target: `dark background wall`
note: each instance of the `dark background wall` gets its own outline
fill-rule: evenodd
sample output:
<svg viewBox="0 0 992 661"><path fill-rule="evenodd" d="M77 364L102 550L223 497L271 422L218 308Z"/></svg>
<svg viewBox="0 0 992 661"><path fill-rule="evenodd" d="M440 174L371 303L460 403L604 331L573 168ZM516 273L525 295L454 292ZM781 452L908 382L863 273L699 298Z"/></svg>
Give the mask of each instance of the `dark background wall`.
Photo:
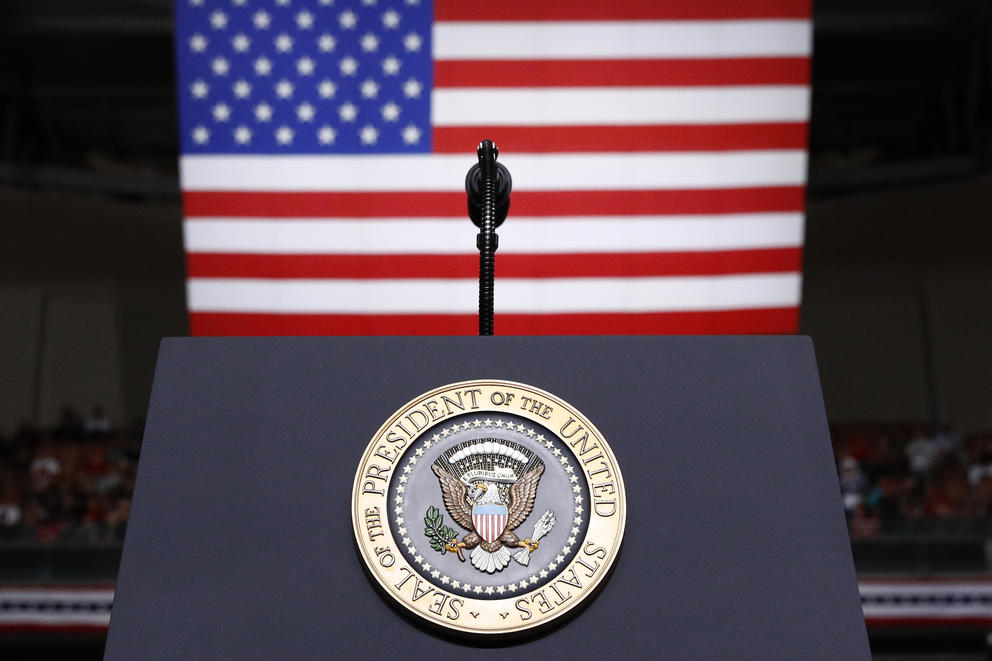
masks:
<svg viewBox="0 0 992 661"><path fill-rule="evenodd" d="M815 339L828 412L834 422L860 422L947 421L962 431L992 428L992 390L989 386L992 345L989 334L992 323L992 223L988 222L992 201L992 176L977 176L958 181L924 184L810 200L808 207L807 241L801 328Z"/></svg>
<svg viewBox="0 0 992 661"><path fill-rule="evenodd" d="M0 244L0 361L0 421L10 426L22 419L33 419L45 426L53 424L65 402L85 411L97 404L105 406L114 420L125 422L144 415L158 343L162 336L187 334L180 211L176 202L153 204L116 199L74 191L0 190L4 240Z"/></svg>

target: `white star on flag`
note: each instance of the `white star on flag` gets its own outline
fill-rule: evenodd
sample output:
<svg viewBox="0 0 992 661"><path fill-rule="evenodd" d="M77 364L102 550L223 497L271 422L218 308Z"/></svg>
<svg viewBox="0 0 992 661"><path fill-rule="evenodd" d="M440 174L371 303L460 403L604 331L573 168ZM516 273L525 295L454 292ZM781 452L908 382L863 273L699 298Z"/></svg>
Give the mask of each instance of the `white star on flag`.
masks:
<svg viewBox="0 0 992 661"><path fill-rule="evenodd" d="M371 33L366 33L361 40L361 46L363 51L368 52L373 52L377 50L379 43L378 37Z"/></svg>
<svg viewBox="0 0 992 661"><path fill-rule="evenodd" d="M219 10L216 10L210 16L210 20L211 26L215 29L225 29L227 25L228 21L226 14Z"/></svg>
<svg viewBox="0 0 992 661"><path fill-rule="evenodd" d="M416 144L419 142L421 135L421 131L416 126L411 124L404 128L402 134L404 142L411 145Z"/></svg>
<svg viewBox="0 0 992 661"><path fill-rule="evenodd" d="M275 89L277 96L282 99L287 99L293 96L294 87L292 83L286 79L282 79L276 84Z"/></svg>
<svg viewBox="0 0 992 661"><path fill-rule="evenodd" d="M276 138L278 143L282 145L287 145L292 142L294 135L294 131L290 127L283 125L278 128L276 132Z"/></svg>
<svg viewBox="0 0 992 661"><path fill-rule="evenodd" d="M354 75L358 68L358 61L354 58L349 56L342 59L339 64L339 68L342 74L346 76Z"/></svg>
<svg viewBox="0 0 992 661"><path fill-rule="evenodd" d="M269 122L272 116L272 108L266 103L259 103L254 110L254 114L258 121L263 122Z"/></svg>
<svg viewBox="0 0 992 661"><path fill-rule="evenodd" d="M227 121L230 116L230 107L223 103L219 103L213 107L212 111L215 121L222 122Z"/></svg>
<svg viewBox="0 0 992 661"><path fill-rule="evenodd" d="M411 78L404 83L403 87L404 95L408 98L416 98L420 96L422 88L422 85L415 79Z"/></svg>
<svg viewBox="0 0 992 661"><path fill-rule="evenodd" d="M297 107L297 115L300 122L308 122L312 120L315 114L315 108L310 104L305 102Z"/></svg>
<svg viewBox="0 0 992 661"><path fill-rule="evenodd" d="M379 85L372 79L366 79L361 86L361 93L364 98L374 98L377 96L379 89Z"/></svg>
<svg viewBox="0 0 992 661"><path fill-rule="evenodd" d="M336 136L336 132L331 126L325 125L320 128L318 132L318 139L321 145L332 145Z"/></svg>
<svg viewBox="0 0 992 661"><path fill-rule="evenodd" d="M398 105L390 101L381 108L381 113L384 120L388 122L396 121L400 114L400 109Z"/></svg>
<svg viewBox="0 0 992 661"><path fill-rule="evenodd" d="M395 75L399 72L400 66L400 60L392 55L383 60L382 65L383 72L387 75Z"/></svg>
<svg viewBox="0 0 992 661"><path fill-rule="evenodd" d="M358 112L357 107L353 104L349 102L342 104L339 108L339 115L341 120L345 122L350 122L355 120Z"/></svg>
<svg viewBox="0 0 992 661"><path fill-rule="evenodd" d="M287 33L280 33L274 40L274 44L277 50L284 53L289 52L293 46L293 40Z"/></svg>
<svg viewBox="0 0 992 661"><path fill-rule="evenodd" d="M296 17L296 23L300 29L309 29L312 27L314 20L313 15L308 11L305 10L298 13Z"/></svg>
<svg viewBox="0 0 992 661"><path fill-rule="evenodd" d="M387 10L382 16L383 25L388 29L394 29L399 25L400 19L399 13L394 10Z"/></svg>
<svg viewBox="0 0 992 661"><path fill-rule="evenodd" d="M244 79L240 79L234 83L232 90L236 97L242 99L247 98L250 94L252 89L252 85Z"/></svg>
<svg viewBox="0 0 992 661"><path fill-rule="evenodd" d="M250 47L250 40L244 33L240 33L232 38L232 46L235 51L240 52L247 52Z"/></svg>
<svg viewBox="0 0 992 661"><path fill-rule="evenodd" d="M368 145L374 145L378 138L379 132L373 125L366 125L361 130L360 135L362 143Z"/></svg>
<svg viewBox="0 0 992 661"><path fill-rule="evenodd" d="M247 126L241 125L235 129L234 134L235 141L239 144L243 144L246 145L250 143L252 132Z"/></svg>
<svg viewBox="0 0 992 661"><path fill-rule="evenodd" d="M325 33L320 36L318 40L318 47L320 51L325 53L333 51L336 45L336 41L332 35Z"/></svg>
<svg viewBox="0 0 992 661"><path fill-rule="evenodd" d="M318 85L318 93L323 98L331 98L335 95L336 89L336 85L330 79L323 79Z"/></svg>
<svg viewBox="0 0 992 661"><path fill-rule="evenodd" d="M205 98L209 91L209 86L204 80L196 80L190 87L191 94L196 98Z"/></svg>
<svg viewBox="0 0 992 661"><path fill-rule="evenodd" d="M302 76L307 76L312 75L315 67L314 61L308 57L302 57L297 62L297 72Z"/></svg>
<svg viewBox="0 0 992 661"><path fill-rule="evenodd" d="M258 11L253 16L253 23L257 29L268 29L271 23L271 18L267 12L263 11Z"/></svg>
<svg viewBox="0 0 992 661"><path fill-rule="evenodd" d="M404 46L408 52L415 52L420 50L422 44L422 40L418 34L410 32L404 39Z"/></svg>
<svg viewBox="0 0 992 661"><path fill-rule="evenodd" d="M227 74L230 66L228 61L222 57L217 57L212 60L211 67L215 75L222 76Z"/></svg>
<svg viewBox="0 0 992 661"><path fill-rule="evenodd" d="M264 76L268 75L272 69L272 62L267 58L263 56L255 60L253 66L257 75Z"/></svg>

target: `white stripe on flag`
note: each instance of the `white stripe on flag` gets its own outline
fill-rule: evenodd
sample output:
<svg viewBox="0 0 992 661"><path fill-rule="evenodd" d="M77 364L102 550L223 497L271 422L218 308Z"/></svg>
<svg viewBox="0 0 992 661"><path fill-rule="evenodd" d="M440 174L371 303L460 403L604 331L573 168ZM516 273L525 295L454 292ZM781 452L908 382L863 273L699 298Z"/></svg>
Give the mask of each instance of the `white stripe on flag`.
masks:
<svg viewBox="0 0 992 661"><path fill-rule="evenodd" d="M779 20L646 21L464 22L437 22L433 31L433 56L438 60L461 59L583 59L744 57L763 56L808 56L811 51L811 24L809 20Z"/></svg>
<svg viewBox="0 0 992 661"><path fill-rule="evenodd" d="M665 216L574 217L537 218L516 216L498 230L502 238L499 254L559 254L566 253L706 251L790 247L802 246L804 229L803 214L796 212L746 214ZM467 254L472 252L476 228L462 218L356 219L335 218L317 219L187 218L184 223L185 251L192 253L290 254Z"/></svg>
<svg viewBox="0 0 992 661"><path fill-rule="evenodd" d="M920 618L931 619L973 617L980 617L987 618L992 617L992 610L986 601L979 601L969 604L943 604L926 601L921 601L917 603L903 602L898 605L888 605L862 604L862 611L865 617L872 618Z"/></svg>
<svg viewBox="0 0 992 661"><path fill-rule="evenodd" d="M931 596L935 594L955 596L968 595L985 599L992 599L992 582L925 581L921 582L889 582L882 579L866 581L859 584L859 589L862 596L867 597L885 596L883 597Z"/></svg>
<svg viewBox="0 0 992 661"><path fill-rule="evenodd" d="M105 627L109 624L110 612L103 612L93 613L84 611L80 612L74 612L67 607L55 612L44 612L40 611L26 612L21 611L11 612L0 612L0 624L7 626L28 626L32 625L49 626L70 626L74 625L101 626Z"/></svg>
<svg viewBox="0 0 992 661"><path fill-rule="evenodd" d="M491 89L469 88L437 88L432 93L432 124L436 126L539 126L693 124L723 124L806 121L809 116L809 87L797 85L733 86L686 88L623 87L601 88L501 88Z"/></svg>
<svg viewBox="0 0 992 661"><path fill-rule="evenodd" d="M556 279L508 279L497 283L498 311L502 313L550 313L688 311L797 306L800 300L801 276L797 273L700 277L564 278ZM188 307L193 312L348 313L472 313L477 311L478 282L474 279L332 280L293 279L288 280L206 278L192 278L187 281Z"/></svg>
<svg viewBox="0 0 992 661"><path fill-rule="evenodd" d="M505 163L512 173L515 191L618 190L643 190L804 185L806 172L806 153L802 150L769 150L761 151L631 153L519 154L506 157ZM474 160L470 155L426 155L247 156L216 155L185 155L181 157L181 184L185 191L316 191L341 192L404 191L464 191L464 176Z"/></svg>

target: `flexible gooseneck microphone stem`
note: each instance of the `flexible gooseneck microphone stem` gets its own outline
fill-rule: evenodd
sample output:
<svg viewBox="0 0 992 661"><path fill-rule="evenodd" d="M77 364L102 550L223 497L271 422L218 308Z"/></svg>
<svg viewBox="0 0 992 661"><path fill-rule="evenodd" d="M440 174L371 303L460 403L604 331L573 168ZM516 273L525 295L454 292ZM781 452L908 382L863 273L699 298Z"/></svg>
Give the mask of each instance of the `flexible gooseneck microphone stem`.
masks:
<svg viewBox="0 0 992 661"><path fill-rule="evenodd" d="M482 141L478 147L479 163L470 169L466 178L466 190L468 194L468 206L470 218L480 229L477 239L477 246L480 252L479 283L479 336L494 335L494 257L499 244L495 230L505 219L508 212L511 183L509 173L503 165L495 163L499 151L489 139Z"/></svg>
<svg viewBox="0 0 992 661"><path fill-rule="evenodd" d="M479 336L494 335L494 259L498 244L498 238L495 233L495 189L496 169L495 165L496 151L492 141L484 140L478 148L479 163L482 177L482 210L480 231L477 237L477 246L480 252L479 325Z"/></svg>

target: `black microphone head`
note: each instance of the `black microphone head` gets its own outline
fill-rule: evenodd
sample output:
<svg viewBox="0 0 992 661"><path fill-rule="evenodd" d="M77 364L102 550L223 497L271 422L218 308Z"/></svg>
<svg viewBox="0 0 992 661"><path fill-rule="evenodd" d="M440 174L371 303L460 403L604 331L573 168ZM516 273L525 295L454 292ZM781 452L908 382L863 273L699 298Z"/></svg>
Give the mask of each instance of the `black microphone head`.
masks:
<svg viewBox="0 0 992 661"><path fill-rule="evenodd" d="M480 164L476 163L469 170L466 177L465 186L468 197L468 214L475 225L481 227L483 202L482 170ZM494 204L495 208L495 227L500 226L507 217L510 204L510 194L512 186L512 180L509 172L506 167L496 162L496 184Z"/></svg>

